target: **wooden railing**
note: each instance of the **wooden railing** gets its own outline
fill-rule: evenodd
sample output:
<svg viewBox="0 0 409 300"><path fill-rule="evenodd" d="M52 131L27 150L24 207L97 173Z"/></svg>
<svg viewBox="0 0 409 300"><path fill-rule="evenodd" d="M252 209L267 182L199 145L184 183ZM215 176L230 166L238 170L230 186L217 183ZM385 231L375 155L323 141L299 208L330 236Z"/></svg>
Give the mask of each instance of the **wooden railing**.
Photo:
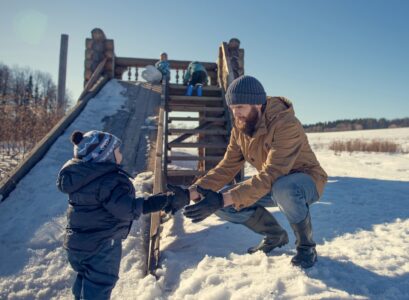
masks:
<svg viewBox="0 0 409 300"><path fill-rule="evenodd" d="M167 152L165 148L167 136L167 117L166 106L168 99L169 82L165 80L162 83L161 105L159 109L158 124L156 147L156 152L154 166L154 176L153 193L155 194L160 193L165 191L166 170L164 162L166 161ZM150 274L155 275L155 272L158 266L159 258L161 213L159 211L154 213L150 214L150 229L147 253L146 274Z"/></svg>
<svg viewBox="0 0 409 300"><path fill-rule="evenodd" d="M229 54L227 43L223 42L219 48L218 67L218 84L222 89L223 95L227 92L228 87L235 78L238 77L237 70L234 72L231 62L231 58ZM235 180L236 182L241 181L244 177L244 167L242 167L240 172L236 175ZM230 111L229 115L229 119L227 123L227 131L230 132L232 127L233 117ZM229 111L225 101L224 100L224 104L226 111Z"/></svg>
<svg viewBox="0 0 409 300"><path fill-rule="evenodd" d="M227 49L227 45L224 41L219 48L218 70L218 82L219 86L223 89L224 92L226 92L228 87L233 80L235 79L234 76L233 71Z"/></svg>
<svg viewBox="0 0 409 300"><path fill-rule="evenodd" d="M154 65L159 59L136 58L122 57L115 57L115 78L122 79L130 81L141 81L142 79L140 75L141 71L148 65ZM185 73L190 61L174 60L169 60L170 67L171 71L170 83L182 84ZM209 62L201 62L206 69L209 76L209 85L217 85L217 64Z"/></svg>

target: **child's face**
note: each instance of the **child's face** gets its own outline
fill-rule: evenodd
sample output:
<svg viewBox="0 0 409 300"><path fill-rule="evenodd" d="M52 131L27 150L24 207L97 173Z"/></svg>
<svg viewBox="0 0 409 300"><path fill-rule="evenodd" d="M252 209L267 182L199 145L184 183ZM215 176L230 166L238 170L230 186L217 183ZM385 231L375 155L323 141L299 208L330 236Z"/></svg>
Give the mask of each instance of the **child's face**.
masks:
<svg viewBox="0 0 409 300"><path fill-rule="evenodd" d="M114 154L115 158L117 164L120 164L122 162L123 156L119 148L117 148L114 150Z"/></svg>

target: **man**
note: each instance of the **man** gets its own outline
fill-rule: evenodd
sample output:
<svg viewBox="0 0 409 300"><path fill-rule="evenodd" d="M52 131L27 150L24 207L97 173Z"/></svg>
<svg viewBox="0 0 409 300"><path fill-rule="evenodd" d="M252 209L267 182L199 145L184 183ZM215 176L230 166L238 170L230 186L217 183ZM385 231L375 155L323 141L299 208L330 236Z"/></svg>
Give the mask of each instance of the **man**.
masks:
<svg viewBox="0 0 409 300"><path fill-rule="evenodd" d="M317 260L316 244L313 239L309 206L320 199L328 176L320 165L311 149L302 126L294 114L293 105L284 97L267 97L263 87L258 80L250 76L241 76L231 83L225 95L226 101L234 116L234 123L228 147L223 160L185 192L192 200L199 199L198 203L185 207L184 215L194 222L199 222L214 213L223 219L243 225L255 232L265 236L259 245L248 249L249 254L260 250L267 253L288 243L288 237L286 232L264 207L277 205L287 218L295 234L297 254L291 260L293 265L305 268L312 267ZM231 181L240 170L246 160L257 169L258 173L250 178L228 189L220 190Z"/></svg>

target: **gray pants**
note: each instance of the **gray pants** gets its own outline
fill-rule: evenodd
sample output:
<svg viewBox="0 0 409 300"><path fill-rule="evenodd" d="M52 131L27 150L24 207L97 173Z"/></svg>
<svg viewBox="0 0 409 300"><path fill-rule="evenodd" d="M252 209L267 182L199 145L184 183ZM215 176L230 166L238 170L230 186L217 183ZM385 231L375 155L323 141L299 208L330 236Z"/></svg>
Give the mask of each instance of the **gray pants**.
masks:
<svg viewBox="0 0 409 300"><path fill-rule="evenodd" d="M233 223L241 224L246 222L254 212L257 206L272 207L278 206L280 210L284 213L289 223L295 224L304 220L308 212L308 205L309 205L319 200L319 196L314 182L310 176L304 173L295 173L281 177L273 183L271 192L260 199L250 207L247 207L238 211L231 206L220 209L215 214L223 219ZM220 190L223 192L235 187L233 185Z"/></svg>

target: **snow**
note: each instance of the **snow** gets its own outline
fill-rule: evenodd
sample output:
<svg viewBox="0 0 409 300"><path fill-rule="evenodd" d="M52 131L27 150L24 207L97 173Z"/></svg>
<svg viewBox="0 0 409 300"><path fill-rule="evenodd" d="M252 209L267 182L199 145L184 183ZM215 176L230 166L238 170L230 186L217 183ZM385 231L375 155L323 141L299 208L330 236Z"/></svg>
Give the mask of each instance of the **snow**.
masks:
<svg viewBox="0 0 409 300"><path fill-rule="evenodd" d="M308 134L309 140L320 162L331 177L322 199L311 207L312 219L319 260L313 268L304 270L290 266L290 259L295 254L294 237L284 216L276 207L270 209L280 223L289 233L290 243L268 255L258 253L250 255L245 252L248 247L258 242L261 237L251 232L243 226L225 222L213 215L199 224L193 224L179 213L163 224L161 239L162 255L158 281L152 276L143 277L142 271L143 261L140 250L142 246L140 222L135 222L130 235L123 245L123 255L119 280L112 294L112 299L339 299L409 299L409 154L361 153L348 153L336 154L327 148L332 140L361 138L372 139L390 139L407 148L409 144L409 128L396 129ZM65 220L66 198L54 188L55 177L62 160L71 155L71 149L66 146L69 132L83 126L81 122L89 122L91 110L96 123L89 125L100 129L99 115L107 114L96 107L92 111L88 106L85 111L56 143L42 161L18 186L8 199L0 205L0 299L69 299L74 274L67 263L64 251L61 246ZM103 90L104 96L97 101L107 101L105 105L121 105L120 88L113 82ZM146 195L152 184L152 173L146 172L136 177L135 184L139 195ZM246 175L255 174L255 170L247 164ZM108 97L117 97L116 101L108 101Z"/></svg>
<svg viewBox="0 0 409 300"><path fill-rule="evenodd" d="M65 161L72 157L72 145L69 141L70 134L76 129L86 131L93 129L103 130L102 118L116 113L125 104L126 98L121 94L126 91L117 81L113 80L104 86L95 98L90 100L83 112L54 144L43 159L20 181L16 188L5 201L0 204L0 264L0 299L62 299L70 298L70 287L75 275L67 263L66 254L62 247L63 236L66 220L65 213L67 206L66 196L58 191L55 184L57 173ZM141 253L133 249L140 249L141 237L138 231L138 222L134 223L130 237L124 244L124 256L123 273L127 273L127 265L132 264L133 273L137 276L136 268L141 269ZM139 195L143 192L139 188ZM143 178L148 183L149 179Z"/></svg>

